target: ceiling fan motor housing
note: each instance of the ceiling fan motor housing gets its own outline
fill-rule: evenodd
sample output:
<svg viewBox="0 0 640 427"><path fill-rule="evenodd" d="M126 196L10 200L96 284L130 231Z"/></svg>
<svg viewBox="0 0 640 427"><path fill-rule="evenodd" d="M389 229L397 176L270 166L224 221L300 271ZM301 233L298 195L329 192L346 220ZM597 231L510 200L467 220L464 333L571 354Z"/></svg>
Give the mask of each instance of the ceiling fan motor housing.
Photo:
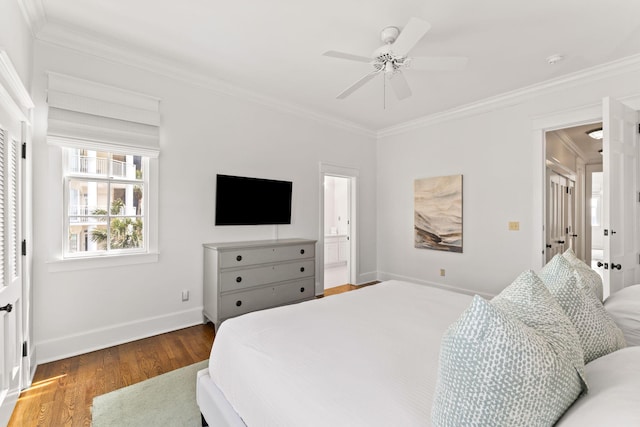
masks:
<svg viewBox="0 0 640 427"><path fill-rule="evenodd" d="M383 29L380 34L382 42L386 44L390 44L394 42L397 38L399 34L399 30L397 27L393 26L388 26Z"/></svg>

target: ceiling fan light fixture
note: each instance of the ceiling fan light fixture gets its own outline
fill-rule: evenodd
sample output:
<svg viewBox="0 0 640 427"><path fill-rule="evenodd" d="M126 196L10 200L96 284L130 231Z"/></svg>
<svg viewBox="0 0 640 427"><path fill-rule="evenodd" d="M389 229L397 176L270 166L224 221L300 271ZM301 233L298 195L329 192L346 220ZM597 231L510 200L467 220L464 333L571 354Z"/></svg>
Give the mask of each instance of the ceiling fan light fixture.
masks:
<svg viewBox="0 0 640 427"><path fill-rule="evenodd" d="M603 138L603 129L601 128L597 128L587 132L586 131L587 135L593 139L600 140Z"/></svg>
<svg viewBox="0 0 640 427"><path fill-rule="evenodd" d="M394 70L393 62L391 61L387 61L385 64L385 70L384 68L385 73L392 73Z"/></svg>

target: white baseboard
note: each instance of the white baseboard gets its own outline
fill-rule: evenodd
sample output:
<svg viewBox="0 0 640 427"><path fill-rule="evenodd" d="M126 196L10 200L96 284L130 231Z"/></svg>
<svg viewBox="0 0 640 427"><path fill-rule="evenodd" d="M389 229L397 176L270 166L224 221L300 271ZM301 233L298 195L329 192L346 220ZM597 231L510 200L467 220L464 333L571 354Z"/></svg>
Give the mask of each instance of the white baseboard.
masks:
<svg viewBox="0 0 640 427"><path fill-rule="evenodd" d="M362 284L367 283L378 280L378 273L375 271L371 272L361 273L358 276L357 284Z"/></svg>
<svg viewBox="0 0 640 427"><path fill-rule="evenodd" d="M81 333L35 343L36 351L35 350L37 364L41 364L121 344L203 323L202 306L192 309L160 316L143 319L132 322L118 324Z"/></svg>
<svg viewBox="0 0 640 427"><path fill-rule="evenodd" d="M449 285L435 282L427 281L411 277L390 273L383 272L379 272L379 276L378 280L382 281L387 280L398 280L421 284L427 285L447 290L470 295L478 295L486 299L492 299L495 295L463 288L456 287Z"/></svg>

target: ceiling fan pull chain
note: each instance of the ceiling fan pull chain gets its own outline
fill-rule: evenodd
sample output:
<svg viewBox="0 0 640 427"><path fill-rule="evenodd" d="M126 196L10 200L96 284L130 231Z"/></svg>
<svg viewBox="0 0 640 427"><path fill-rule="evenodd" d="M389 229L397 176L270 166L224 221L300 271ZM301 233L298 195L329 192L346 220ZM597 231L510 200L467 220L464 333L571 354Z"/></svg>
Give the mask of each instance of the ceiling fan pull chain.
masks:
<svg viewBox="0 0 640 427"><path fill-rule="evenodd" d="M386 110L386 76L383 72L383 110Z"/></svg>

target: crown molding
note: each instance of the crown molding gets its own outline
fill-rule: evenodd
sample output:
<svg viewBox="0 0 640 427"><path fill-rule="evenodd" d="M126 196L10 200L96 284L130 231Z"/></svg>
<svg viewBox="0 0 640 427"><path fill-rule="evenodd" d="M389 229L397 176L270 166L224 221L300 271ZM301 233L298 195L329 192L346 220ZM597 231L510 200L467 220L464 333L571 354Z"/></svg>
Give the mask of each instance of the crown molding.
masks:
<svg viewBox="0 0 640 427"><path fill-rule="evenodd" d="M484 99L480 101L463 105L446 111L426 116L410 121L378 130L377 135L378 139L407 132L443 122L479 114L493 110L517 104L529 99L570 87L587 83L605 78L640 69L640 54L637 54L586 69L498 95Z"/></svg>
<svg viewBox="0 0 640 427"><path fill-rule="evenodd" d="M20 7L33 36L35 37L47 23L46 14L42 0L17 0Z"/></svg>
<svg viewBox="0 0 640 427"><path fill-rule="evenodd" d="M53 45L77 51L89 55L141 69L162 76L212 90L221 94L246 100L266 107L271 109L309 119L371 138L376 139L376 132L353 122L330 115L317 112L296 104L290 103L237 86L211 76L202 71L198 71L168 58L152 54L148 51L120 44L102 37L75 29L70 29L57 24L48 23L37 35L37 40Z"/></svg>
<svg viewBox="0 0 640 427"><path fill-rule="evenodd" d="M559 138L565 146L568 149L573 152L573 154L587 162L596 159L588 156L571 138L564 129L560 129L555 131Z"/></svg>

